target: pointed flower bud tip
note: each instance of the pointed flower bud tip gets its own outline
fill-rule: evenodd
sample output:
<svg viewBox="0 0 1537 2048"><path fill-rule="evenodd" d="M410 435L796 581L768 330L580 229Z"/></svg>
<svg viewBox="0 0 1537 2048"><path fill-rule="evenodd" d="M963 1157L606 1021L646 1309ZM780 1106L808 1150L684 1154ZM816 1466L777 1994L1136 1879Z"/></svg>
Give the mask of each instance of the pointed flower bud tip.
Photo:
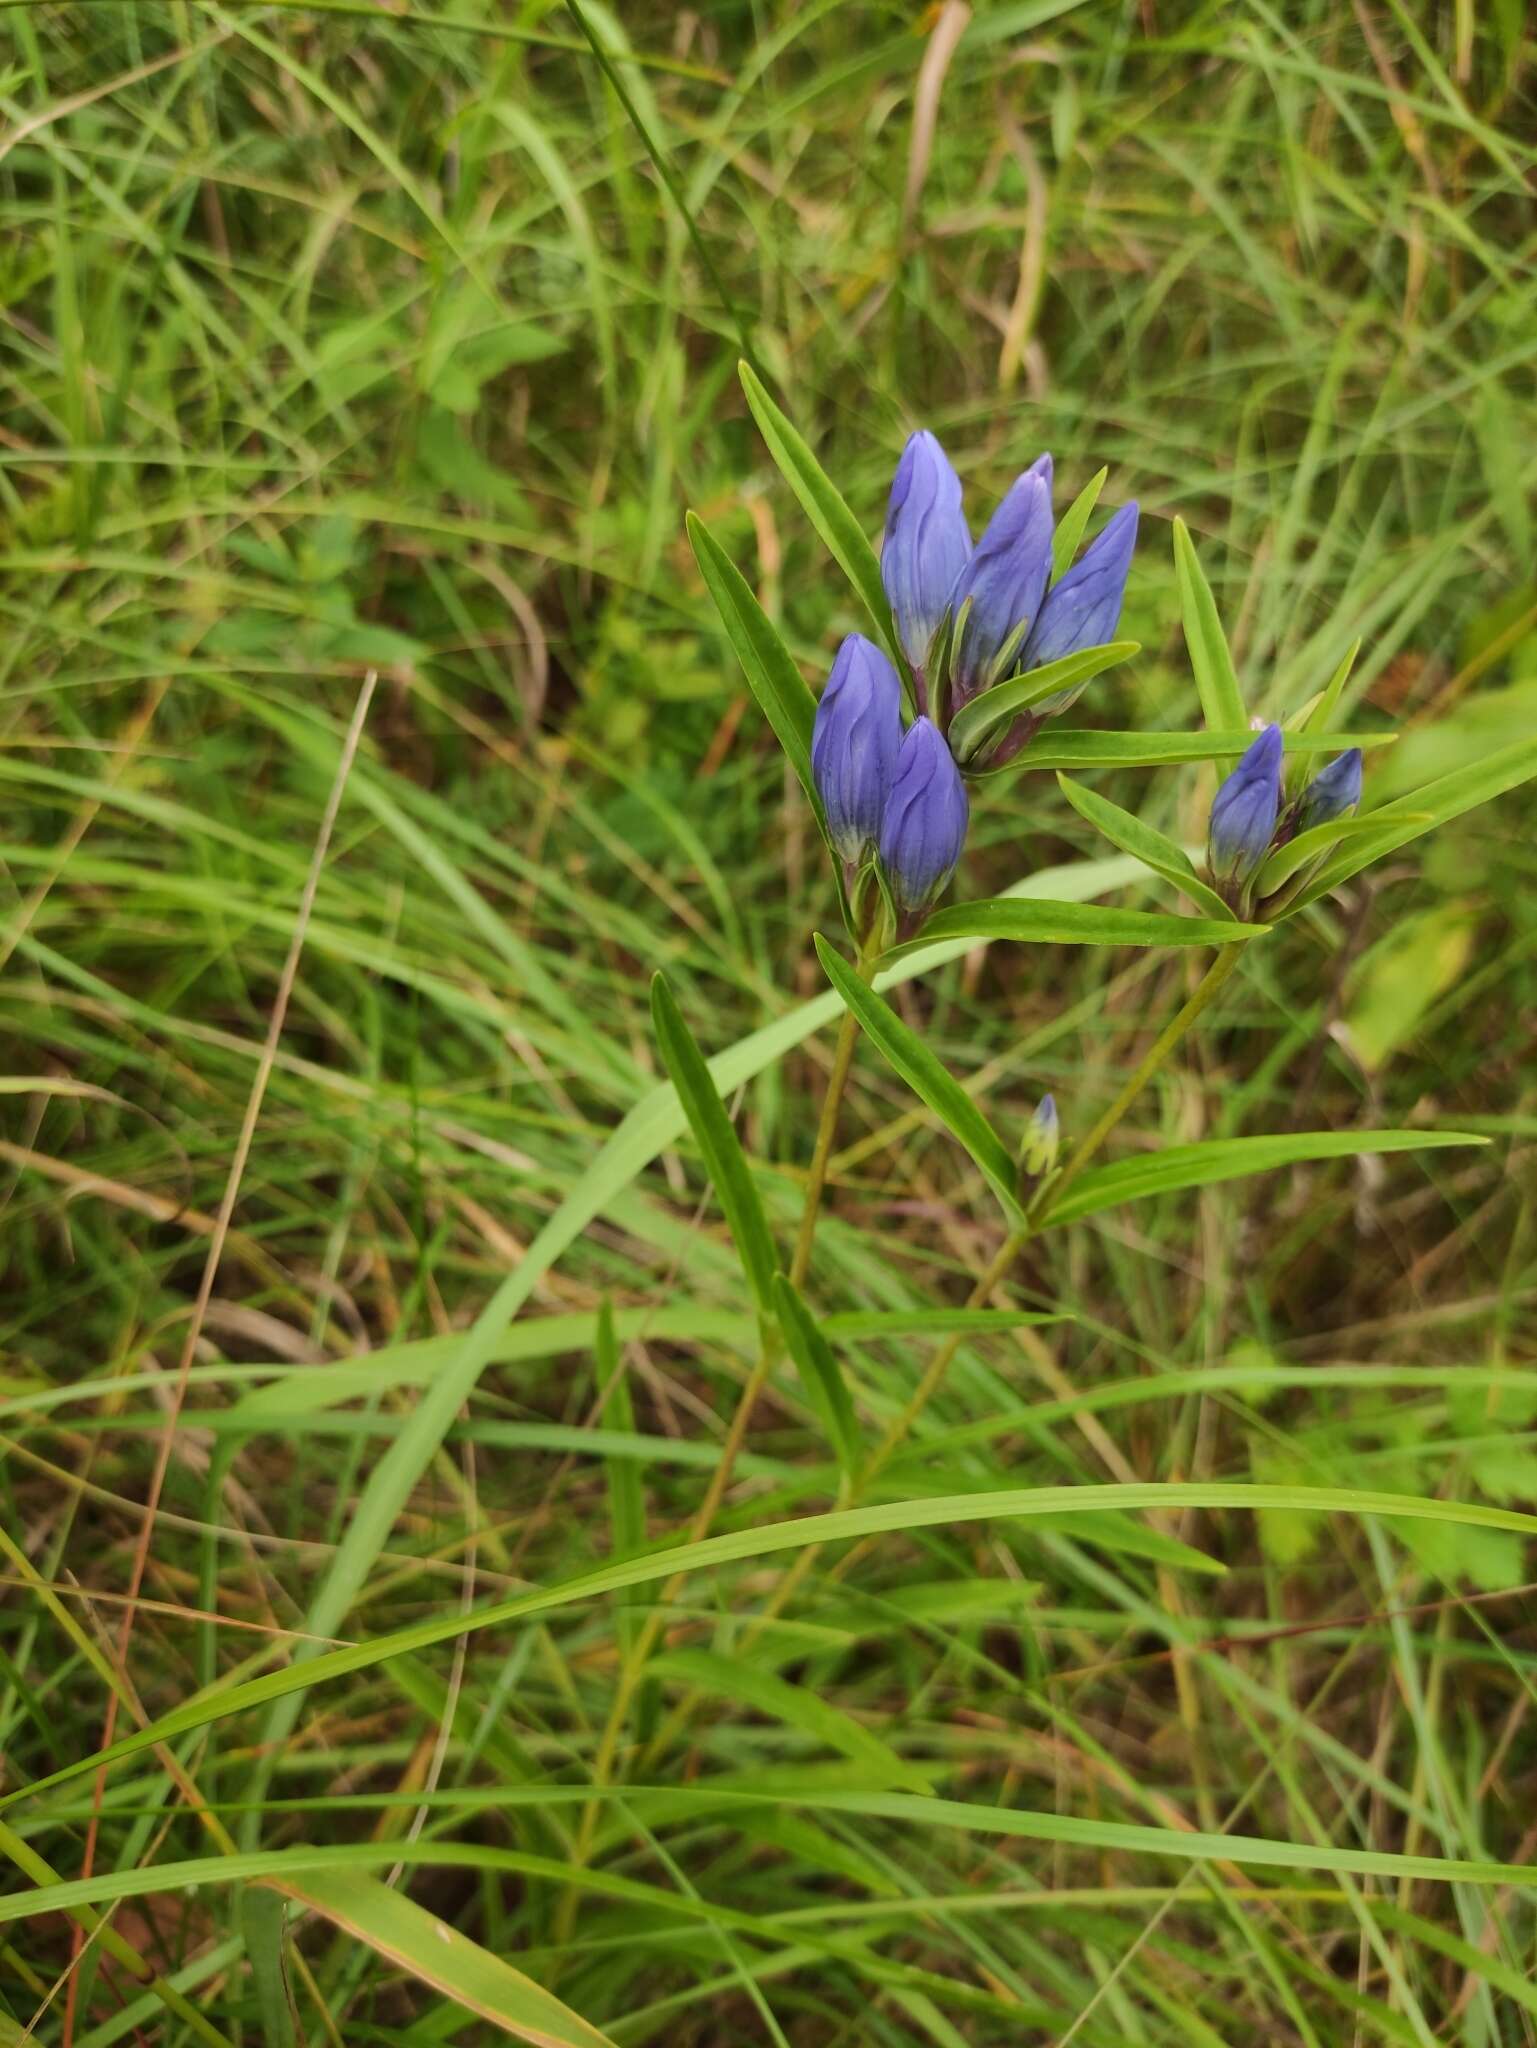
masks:
<svg viewBox="0 0 1537 2048"><path fill-rule="evenodd" d="M1262 730L1216 793L1211 810L1208 837L1208 866L1214 881L1237 886L1248 882L1263 860L1274 835L1280 803L1284 744L1280 728L1272 723Z"/></svg>
<svg viewBox="0 0 1537 2048"><path fill-rule="evenodd" d="M812 770L833 843L843 860L856 863L876 846L893 779L901 740L901 684L894 667L882 650L861 634L852 634L843 641L817 706L812 738Z"/></svg>
<svg viewBox="0 0 1537 2048"><path fill-rule="evenodd" d="M882 583L893 610L899 640L913 666L922 671L934 635L944 615L952 591L971 554L971 540L962 505L961 482L935 436L926 430L912 434L898 463L889 500L881 559Z"/></svg>
<svg viewBox="0 0 1537 2048"><path fill-rule="evenodd" d="M1358 748L1351 748L1341 754L1315 777L1304 789L1298 804L1297 831L1301 831L1350 816L1358 809L1362 793L1362 751Z"/></svg>
<svg viewBox="0 0 1537 2048"><path fill-rule="evenodd" d="M1026 634L1038 614L1050 574L1053 530L1049 474L1041 475L1039 464L1018 477L1000 504L951 592L950 605L959 623L969 599L952 669L957 707L993 680L993 667L1012 644L1010 667L1016 665Z"/></svg>
<svg viewBox="0 0 1537 2048"><path fill-rule="evenodd" d="M1020 1174L1024 1180L1039 1180L1054 1169L1058 1155L1060 1140L1059 1120L1053 1096L1049 1093L1042 1097L1025 1130L1020 1157Z"/></svg>
<svg viewBox="0 0 1537 2048"><path fill-rule="evenodd" d="M1137 533L1139 509L1134 501L1119 509L1081 557L1049 590L1024 649L1021 667L1029 671L1086 648L1103 645L1115 639ZM1080 685L1044 702L1038 709L1047 717L1069 707L1085 687Z"/></svg>
<svg viewBox="0 0 1537 2048"><path fill-rule="evenodd" d="M918 717L902 740L879 840L879 857L894 899L905 910L925 909L942 891L959 860L967 830L970 809L962 780L943 737L929 718Z"/></svg>

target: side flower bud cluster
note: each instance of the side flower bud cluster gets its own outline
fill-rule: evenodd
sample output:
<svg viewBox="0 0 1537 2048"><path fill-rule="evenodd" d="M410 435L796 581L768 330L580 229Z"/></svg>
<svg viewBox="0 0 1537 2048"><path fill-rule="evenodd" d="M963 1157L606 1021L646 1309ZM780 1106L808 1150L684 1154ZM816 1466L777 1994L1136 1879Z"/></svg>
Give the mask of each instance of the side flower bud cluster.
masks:
<svg viewBox="0 0 1537 2048"><path fill-rule="evenodd" d="M1247 907L1261 869L1270 851L1312 828L1346 818L1358 808L1362 791L1362 754L1357 747L1344 752L1312 779L1289 808L1283 808L1284 739L1280 728L1272 723L1260 732L1216 793L1210 812L1207 849L1208 877L1234 908Z"/></svg>

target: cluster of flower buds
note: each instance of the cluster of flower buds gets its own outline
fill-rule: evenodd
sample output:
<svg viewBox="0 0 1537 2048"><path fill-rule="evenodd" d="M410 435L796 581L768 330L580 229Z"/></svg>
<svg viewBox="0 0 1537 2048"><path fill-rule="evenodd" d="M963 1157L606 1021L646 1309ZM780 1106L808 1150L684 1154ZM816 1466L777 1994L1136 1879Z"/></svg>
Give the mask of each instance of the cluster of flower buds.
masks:
<svg viewBox="0 0 1537 2048"><path fill-rule="evenodd" d="M861 634L844 640L817 708L811 763L833 843L852 871L873 857L896 908L910 917L927 909L942 891L960 858L970 816L966 790L945 734L955 712L983 690L1115 636L1137 527L1137 505L1123 506L1077 562L1053 583L1052 457L1045 454L1015 480L974 548L957 475L936 438L925 430L910 437L896 469L887 515L880 568L900 647L912 670L918 716L902 731L902 681L882 650ZM1075 702L1080 684L1023 713L993 750L989 765L998 766L1027 741L1041 722Z"/></svg>
<svg viewBox="0 0 1537 2048"><path fill-rule="evenodd" d="M1210 880L1234 909L1247 909L1265 860L1273 848L1290 842L1304 831L1348 817L1358 808L1362 791L1362 754L1358 747L1345 751L1308 783L1288 807L1283 800L1284 739L1280 727L1271 723L1261 730L1217 792L1211 808L1208 832L1207 865Z"/></svg>

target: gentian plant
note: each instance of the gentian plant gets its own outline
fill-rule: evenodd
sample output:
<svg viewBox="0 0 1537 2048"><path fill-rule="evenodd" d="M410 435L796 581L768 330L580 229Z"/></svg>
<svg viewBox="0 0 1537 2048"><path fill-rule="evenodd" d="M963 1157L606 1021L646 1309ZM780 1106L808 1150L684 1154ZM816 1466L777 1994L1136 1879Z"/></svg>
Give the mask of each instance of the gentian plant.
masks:
<svg viewBox="0 0 1537 2048"><path fill-rule="evenodd" d="M1425 1129L1301 1130L1130 1150L1106 1161L1105 1144L1253 947L1428 830L1537 774L1537 741L1523 741L1374 809L1363 805L1365 754L1393 736L1339 729L1355 648L1309 702L1251 722L1211 593L1182 522L1172 524L1182 621L1205 729L1193 733L1063 729L1053 723L1097 675L1139 651L1117 635L1137 537L1137 506L1124 504L1083 547L1107 473L1101 469L1058 521L1052 515L1053 461L1043 454L1013 481L974 545L957 472L931 432L914 433L897 463L880 555L794 426L744 366L745 394L769 449L868 615L866 631L845 638L818 699L727 552L691 514L695 555L753 693L793 767L829 853L829 891L842 914L847 944L812 936L843 1013L808 1162L800 1220L787 1254L777 1241L713 1076L663 976L653 984L653 1007L661 1056L736 1243L761 1338L690 1538L707 1536L764 1385L791 1361L838 1472L839 1508L856 1509L943 1383L965 1324L953 1316L915 1377L907 1407L875 1432L863 1426L831 1332L811 1304L814 1239L846 1081L861 1033L971 1158L1001 1212L997 1249L968 1292L962 1316L999 1298L1025 1245L1117 1205L1313 1159L1485 1143L1474 1134ZM1183 947L1208 957L1182 1002L1153 1026L1144 1056L1095 1116L1045 1093L1017 1131L1001 1128L883 993L984 943ZM1159 911L1081 899L1064 869L978 900L964 891L969 813L1004 773L1031 774L1038 804L1050 770L1066 800L1122 857L1095 865L1094 893L1111 877L1183 900ZM1203 859L1078 779L1105 768L1177 771L1208 763L1215 782ZM609 1780L669 1599L632 1633L595 1765L598 1786ZM812 1568L817 1548L802 1548L768 1610L776 1615ZM596 1797L574 1844L578 1862L592 1846ZM832 1518L848 1536L882 1508Z"/></svg>

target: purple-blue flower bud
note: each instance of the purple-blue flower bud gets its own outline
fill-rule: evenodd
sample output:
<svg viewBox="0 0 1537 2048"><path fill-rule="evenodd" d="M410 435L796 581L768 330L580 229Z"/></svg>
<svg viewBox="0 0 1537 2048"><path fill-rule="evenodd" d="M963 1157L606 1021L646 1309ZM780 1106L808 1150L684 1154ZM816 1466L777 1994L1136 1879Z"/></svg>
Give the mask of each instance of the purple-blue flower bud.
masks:
<svg viewBox="0 0 1537 2048"><path fill-rule="evenodd" d="M1048 1092L1042 1097L1026 1127L1020 1153L1020 1176L1024 1182L1038 1180L1055 1169L1060 1143L1060 1125L1054 1097Z"/></svg>
<svg viewBox="0 0 1537 2048"><path fill-rule="evenodd" d="M1297 805L1296 828L1298 832L1350 816L1358 808L1362 793L1362 751L1358 748L1352 748L1342 753L1304 788Z"/></svg>
<svg viewBox="0 0 1537 2048"><path fill-rule="evenodd" d="M890 494L881 559L882 581L894 614L899 641L915 668L921 671L956 582L971 553L970 534L962 507L961 482L935 436L926 430L911 435L899 461Z"/></svg>
<svg viewBox="0 0 1537 2048"><path fill-rule="evenodd" d="M943 736L927 717L917 717L903 739L880 833L879 857L893 896L900 907L910 910L924 909L941 892L960 858L968 825L969 807L964 785Z"/></svg>
<svg viewBox="0 0 1537 2048"><path fill-rule="evenodd" d="M1247 883L1262 862L1273 838L1279 812L1284 744L1280 728L1272 723L1261 731L1217 792L1211 808L1208 837L1208 865L1213 881L1238 886Z"/></svg>
<svg viewBox="0 0 1537 2048"><path fill-rule="evenodd" d="M1086 648L1107 644L1115 638L1138 527L1139 507L1132 501L1118 510L1082 556L1050 589L1024 649L1021 667L1030 671ZM1036 707L1040 716L1051 716L1071 706L1087 683L1066 690Z"/></svg>
<svg viewBox="0 0 1537 2048"><path fill-rule="evenodd" d="M813 774L834 846L845 861L859 862L877 843L901 744L901 684L893 664L873 642L856 632L843 640L816 709L811 752Z"/></svg>
<svg viewBox="0 0 1537 2048"><path fill-rule="evenodd" d="M1046 590L1052 559L1051 457L1047 455L1018 477L998 507L954 587L950 599L959 637L952 663L954 709L994 679L990 671L1012 638L1013 666L1017 666L1026 631L1033 625Z"/></svg>

